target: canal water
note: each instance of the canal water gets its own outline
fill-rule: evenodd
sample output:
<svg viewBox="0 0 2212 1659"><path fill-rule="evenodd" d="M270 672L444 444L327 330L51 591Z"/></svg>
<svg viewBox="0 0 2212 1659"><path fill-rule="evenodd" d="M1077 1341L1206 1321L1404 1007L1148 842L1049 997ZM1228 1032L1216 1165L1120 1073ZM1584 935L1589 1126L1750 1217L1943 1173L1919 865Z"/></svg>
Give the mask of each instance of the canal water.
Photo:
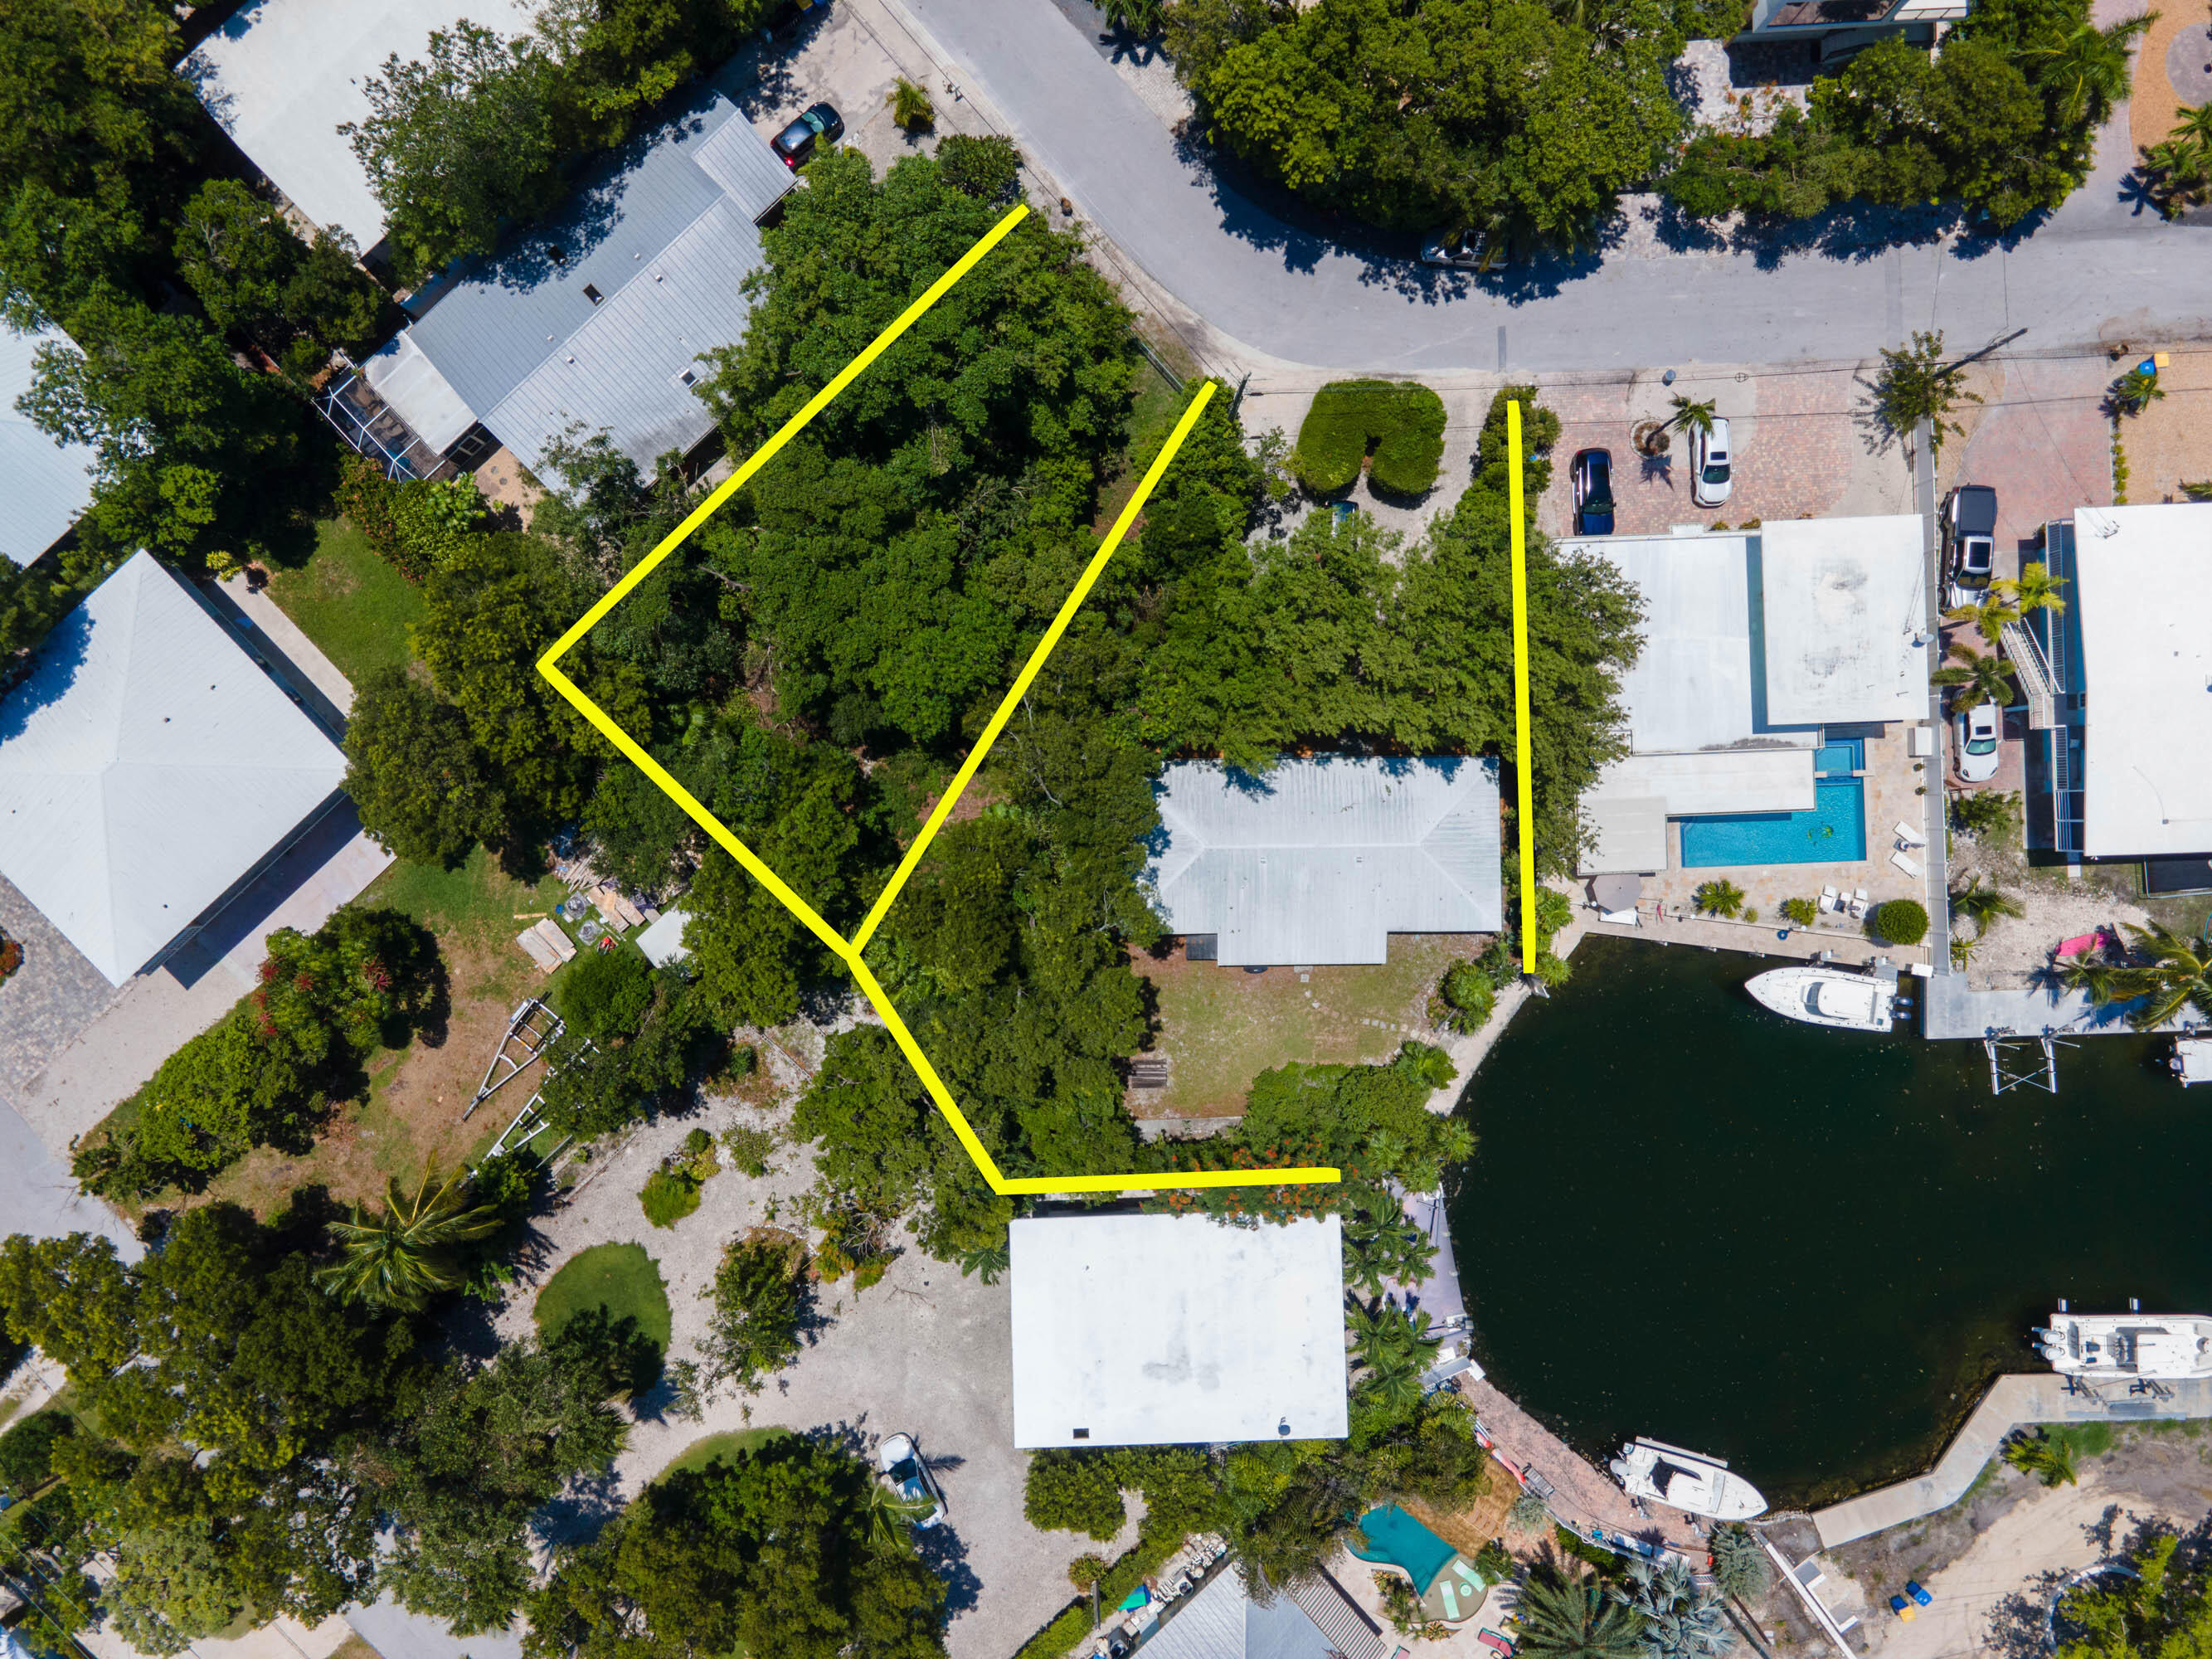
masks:
<svg viewBox="0 0 2212 1659"><path fill-rule="evenodd" d="M2022 1088L1993 1098L1980 1045L1822 1030L1760 1010L1741 987L1771 960L1589 937L1575 951L1571 983L1521 1011L1475 1075L1461 1106L1480 1142L1457 1177L1449 1216L1478 1356L1496 1384L1580 1449L1602 1457L1639 1433L1725 1457L1781 1508L1828 1501L1924 1468L1996 1373L2039 1369L2026 1335L2063 1295L2076 1307L2212 1311L2212 1091L2185 1091L2161 1070L2155 1040L2103 1036L2059 1052L2059 1095Z"/></svg>

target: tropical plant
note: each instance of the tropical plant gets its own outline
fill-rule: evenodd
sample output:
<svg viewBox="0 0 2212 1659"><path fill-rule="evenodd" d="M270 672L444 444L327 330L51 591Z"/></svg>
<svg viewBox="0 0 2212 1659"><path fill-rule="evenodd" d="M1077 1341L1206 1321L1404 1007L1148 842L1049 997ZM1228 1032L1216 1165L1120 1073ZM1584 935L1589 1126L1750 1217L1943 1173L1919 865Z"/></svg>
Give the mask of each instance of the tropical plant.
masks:
<svg viewBox="0 0 2212 1659"><path fill-rule="evenodd" d="M1451 1634L1449 1625L1428 1618L1410 1582L1401 1572L1384 1571L1373 1573L1373 1583L1389 1620L1400 1634L1410 1640L1443 1641Z"/></svg>
<svg viewBox="0 0 2212 1659"><path fill-rule="evenodd" d="M434 1187L434 1170L427 1169L412 1197L404 1195L396 1176L388 1181L385 1211L372 1218L356 1205L351 1219L331 1222L331 1231L343 1246L340 1260L317 1271L316 1280L339 1300L403 1310L420 1307L430 1294L456 1287L459 1281L450 1258L451 1246L487 1237L502 1224L500 1211L491 1205L467 1207L464 1171L458 1170Z"/></svg>
<svg viewBox="0 0 2212 1659"><path fill-rule="evenodd" d="M2149 962L2124 966L2113 975L2112 988L2121 998L2142 1000L2129 1014L2129 1023L2137 1030L2151 1029L2177 1016L2185 1006L2212 1018L2212 921L2203 933L2188 939L2159 921L2145 926L2126 924L2138 955L2148 955Z"/></svg>
<svg viewBox="0 0 2212 1659"><path fill-rule="evenodd" d="M1992 583L1991 587L2000 590L2021 616L2036 610L2063 611L2066 603L2057 592L2064 584L2063 580L2052 577L2047 564L2040 561L2024 562L2018 579L2004 579Z"/></svg>
<svg viewBox="0 0 2212 1659"><path fill-rule="evenodd" d="M1003 1238L999 1242L975 1246L958 1251L957 1260L963 1277L978 1276L984 1285L996 1285L1000 1275L1010 1267L1010 1248Z"/></svg>
<svg viewBox="0 0 2212 1659"><path fill-rule="evenodd" d="M1929 423L1931 453L1939 453L1945 432L1960 433L1964 429L1949 416L1960 400L1979 403L1983 398L1963 385L1963 366L1944 362L1943 335L1940 331L1932 333L1916 331L1908 348L1881 349L1882 364L1873 384L1873 412L1877 423L1893 438L1907 434L1923 419Z"/></svg>
<svg viewBox="0 0 2212 1659"><path fill-rule="evenodd" d="M1877 907L1869 918L1871 931L1880 938L1897 945L1906 946L1918 944L1926 937L1929 920L1925 908L1916 900L1899 899L1887 901Z"/></svg>
<svg viewBox="0 0 2212 1659"><path fill-rule="evenodd" d="M2136 16L2105 29L2086 20L2069 31L2021 49L2022 68L2052 101L2063 123L2100 122L2113 106L2128 96L2130 86L2131 52L2135 41L2155 21L2155 13Z"/></svg>
<svg viewBox="0 0 2212 1659"><path fill-rule="evenodd" d="M1522 1588L1518 1602L1519 1632L1518 1652L1525 1659L1643 1659L1645 1650L1642 1624L1634 1611L1613 1600L1598 1583L1560 1565L1547 1562L1535 1568Z"/></svg>
<svg viewBox="0 0 2212 1659"><path fill-rule="evenodd" d="M2162 400L2166 396L2154 370L2146 370L2139 367L2129 370L2112 384L2109 394L2110 407L2117 413L2132 416L2139 414L2153 402Z"/></svg>
<svg viewBox="0 0 2212 1659"><path fill-rule="evenodd" d="M1953 795L1948 806L1954 828L1978 840L1993 836L2001 839L2008 836L2019 825L2021 804L2019 793L1981 790Z"/></svg>
<svg viewBox="0 0 2212 1659"><path fill-rule="evenodd" d="M1729 1522L1717 1528L1711 1539L1712 1569L1716 1584L1723 1595L1745 1601L1764 1594L1771 1583L1771 1562L1757 1537L1741 1522Z"/></svg>
<svg viewBox="0 0 2212 1659"><path fill-rule="evenodd" d="M1978 873L1966 887L1953 891L1949 896L1950 910L1954 917L1962 917L1974 922L1977 938L1985 933L1995 921L2003 917L2021 918L2025 914L2021 903L1996 888L1984 884Z"/></svg>
<svg viewBox="0 0 2212 1659"><path fill-rule="evenodd" d="M877 1549L895 1549L906 1546L914 1522L930 1513L935 1505L925 1498L908 1498L879 1479L868 1481L865 1497L865 1531L871 1544Z"/></svg>
<svg viewBox="0 0 2212 1659"><path fill-rule="evenodd" d="M1479 1030L1488 1022L1495 1008L1495 986L1489 974L1475 962L1459 962L1447 969L1439 986L1438 1000L1443 1006L1442 1023L1455 1032L1467 1035Z"/></svg>
<svg viewBox="0 0 2212 1659"><path fill-rule="evenodd" d="M1708 435L1712 432L1716 412L1716 402L1712 400L1693 400L1683 394L1676 394L1670 399L1674 411L1668 422L1685 431L1693 431Z"/></svg>
<svg viewBox="0 0 2212 1659"><path fill-rule="evenodd" d="M1955 607L1943 613L1943 620L1951 623L1971 623L1986 643L1994 647L1999 643L2004 626L2021 618L2021 612L2008 593L1994 583L1975 604ZM1957 641L1954 642L1949 654L1964 656Z"/></svg>
<svg viewBox="0 0 2212 1659"><path fill-rule="evenodd" d="M2178 486L2185 497L2191 501L2212 501L2212 480L2200 481L2180 480Z"/></svg>
<svg viewBox="0 0 2212 1659"><path fill-rule="evenodd" d="M1740 915L1744 906L1745 895L1741 888L1726 879L1714 879L1700 884L1692 894L1693 905L1697 912L1731 919Z"/></svg>
<svg viewBox="0 0 2212 1659"><path fill-rule="evenodd" d="M1978 652L1954 640L1946 653L1956 662L1929 675L1930 684L1958 688L1951 702L1954 710L1966 710L1993 702L2000 708L2010 708L2016 698L2013 666L1994 651Z"/></svg>
<svg viewBox="0 0 2212 1659"><path fill-rule="evenodd" d="M1954 969L1963 969L1967 967L1978 951L1982 941L1978 935L1970 936L1961 933L1954 933L1949 937L1948 946L1950 959Z"/></svg>
<svg viewBox="0 0 2212 1659"><path fill-rule="evenodd" d="M1524 1490L1516 1497L1508 1511L1508 1524L1517 1530L1529 1531L1549 1527L1553 1523L1550 1506L1542 1497L1534 1492Z"/></svg>
<svg viewBox="0 0 2212 1659"><path fill-rule="evenodd" d="M1374 1297L1381 1297L1390 1284L1419 1283L1426 1277L1435 1253L1419 1231L1405 1224L1402 1214L1395 1212L1379 1220L1358 1220L1347 1217L1343 1235L1346 1283Z"/></svg>
<svg viewBox="0 0 2212 1659"><path fill-rule="evenodd" d="M1793 897L1781 901L1780 910L1784 919L1795 926L1802 927L1812 927L1819 915L1817 901L1812 898Z"/></svg>
<svg viewBox="0 0 2212 1659"><path fill-rule="evenodd" d="M934 118L933 104L927 90L918 84L902 76L897 78L886 100L895 125L909 133L931 125Z"/></svg>
<svg viewBox="0 0 2212 1659"><path fill-rule="evenodd" d="M2103 1007L2124 999L2118 981L2118 968L2096 953L2083 953L2060 961L2056 970L2059 984L2065 989L2085 993L2095 1006Z"/></svg>
<svg viewBox="0 0 2212 1659"><path fill-rule="evenodd" d="M1159 33L1164 21L1164 0L1102 0L1105 20L1109 29L1126 33L1140 40Z"/></svg>
<svg viewBox="0 0 2212 1659"><path fill-rule="evenodd" d="M2042 1429L2019 1434L2007 1443L2002 1451L2006 1462L2015 1469L2040 1478L2046 1487L2076 1484L2078 1476L2074 1450L2070 1443Z"/></svg>
<svg viewBox="0 0 2212 1659"><path fill-rule="evenodd" d="M1627 1584L1611 1592L1615 1602L1632 1612L1643 1623L1643 1642L1649 1659L1716 1659L1733 1647L1735 1637L1728 1622L1718 1592L1695 1582L1687 1561L1680 1555L1668 1555L1662 1566L1638 1557L1627 1562Z"/></svg>

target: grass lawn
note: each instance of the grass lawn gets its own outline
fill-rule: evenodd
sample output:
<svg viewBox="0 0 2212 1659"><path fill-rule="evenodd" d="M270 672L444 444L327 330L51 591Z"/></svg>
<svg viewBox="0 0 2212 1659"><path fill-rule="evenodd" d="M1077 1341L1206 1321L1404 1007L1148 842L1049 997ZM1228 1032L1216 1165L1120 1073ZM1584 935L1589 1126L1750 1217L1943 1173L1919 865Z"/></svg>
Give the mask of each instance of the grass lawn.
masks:
<svg viewBox="0 0 2212 1659"><path fill-rule="evenodd" d="M374 669L408 663L407 626L422 614L421 592L371 550L362 535L348 520L319 520L314 550L304 567L272 571L269 592L273 599L356 686Z"/></svg>
<svg viewBox="0 0 2212 1659"><path fill-rule="evenodd" d="M1315 967L1307 983L1285 967L1255 975L1216 964L1138 958L1133 966L1157 988L1161 1027L1156 1046L1170 1060L1170 1084L1143 1109L1149 1115L1193 1117L1240 1115L1249 1085L1261 1073L1291 1062L1369 1063L1387 1059L1409 1037L1435 1040L1425 1014L1428 995L1452 961L1477 954L1474 940L1453 936L1393 935L1384 965Z"/></svg>
<svg viewBox="0 0 2212 1659"><path fill-rule="evenodd" d="M356 1633L349 1636L343 1644L332 1652L329 1659L384 1659L380 1651Z"/></svg>
<svg viewBox="0 0 2212 1659"><path fill-rule="evenodd" d="M780 1427L764 1426L722 1432L699 1438L655 1478L655 1485L681 1472L703 1469L714 1462L731 1459L738 1454L789 1436L792 1431Z"/></svg>
<svg viewBox="0 0 2212 1659"><path fill-rule="evenodd" d="M566 1263L541 1290L532 1312L542 1339L550 1341L580 1314L592 1308L605 1308L613 1320L635 1319L637 1332L665 1353L673 1329L665 1286L656 1264L642 1246L634 1243L605 1243L586 1249Z"/></svg>

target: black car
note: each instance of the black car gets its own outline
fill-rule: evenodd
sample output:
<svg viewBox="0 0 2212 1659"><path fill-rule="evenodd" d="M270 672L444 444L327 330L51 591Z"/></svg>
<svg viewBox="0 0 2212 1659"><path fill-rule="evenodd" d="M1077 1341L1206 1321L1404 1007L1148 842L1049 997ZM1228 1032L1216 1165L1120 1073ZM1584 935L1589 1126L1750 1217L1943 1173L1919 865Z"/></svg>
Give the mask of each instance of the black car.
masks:
<svg viewBox="0 0 2212 1659"><path fill-rule="evenodd" d="M1988 587L1992 575L1997 509L1996 491L1987 485L1960 485L1950 493L1942 515L1953 605L1974 603L1970 595Z"/></svg>
<svg viewBox="0 0 2212 1659"><path fill-rule="evenodd" d="M844 124L836 107L826 102L818 102L806 109L772 140L771 148L790 169L797 170L811 156L818 143L835 143L844 134Z"/></svg>
<svg viewBox="0 0 2212 1659"><path fill-rule="evenodd" d="M1611 459L1608 450L1585 449L1575 454L1571 465L1575 534L1590 536L1610 535L1613 532L1615 508L1610 489Z"/></svg>

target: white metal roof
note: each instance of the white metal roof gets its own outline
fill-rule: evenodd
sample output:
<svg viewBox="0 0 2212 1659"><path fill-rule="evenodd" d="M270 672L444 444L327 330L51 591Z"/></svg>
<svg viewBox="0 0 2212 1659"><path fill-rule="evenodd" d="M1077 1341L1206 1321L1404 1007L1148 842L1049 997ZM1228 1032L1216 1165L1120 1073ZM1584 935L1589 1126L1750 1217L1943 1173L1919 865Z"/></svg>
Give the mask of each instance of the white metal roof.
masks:
<svg viewBox="0 0 2212 1659"><path fill-rule="evenodd" d="M246 155L295 205L319 226L348 232L364 252L383 240L385 215L340 124L366 122L371 110L363 86L394 54L404 62L423 59L432 32L450 29L464 17L506 36L529 33L534 9L526 0L377 0L374 4L343 4L327 0L261 0L244 6L179 65L203 103Z"/></svg>
<svg viewBox="0 0 2212 1659"><path fill-rule="evenodd" d="M1759 551L1764 630L1765 719L1777 726L1918 720L1927 716L1929 660L1925 583L1927 525L1917 514L1870 517L1778 521L1761 529Z"/></svg>
<svg viewBox="0 0 2212 1659"><path fill-rule="evenodd" d="M445 379L431 359L416 345L411 331L402 331L361 365L363 375L381 399L398 411L410 430L432 451L441 452L458 441L479 419L477 413Z"/></svg>
<svg viewBox="0 0 2212 1659"><path fill-rule="evenodd" d="M2078 678L2086 693L2084 850L2090 856L2179 854L2212 850L2212 503L2079 508L2075 515L2075 592L2065 596L2077 608L2082 651Z"/></svg>
<svg viewBox="0 0 2212 1659"><path fill-rule="evenodd" d="M1499 805L1495 760L1450 757L1390 759L1333 757L1286 761L1258 778L1210 762L1169 765L1157 787L1163 829L1148 869L1169 928L1179 934L1215 934L1224 966L1384 963L1389 933L1495 933L1501 925Z"/></svg>
<svg viewBox="0 0 2212 1659"><path fill-rule="evenodd" d="M635 944L654 967L663 967L688 957L690 953L684 940L685 928L690 918L686 911L672 908L635 935Z"/></svg>
<svg viewBox="0 0 2212 1659"><path fill-rule="evenodd" d="M58 443L16 410L17 400L33 388L36 350L47 343L75 347L64 332L53 326L23 334L0 325L0 499L6 509L0 516L0 551L18 567L29 564L68 531L91 500L94 453L88 446Z"/></svg>
<svg viewBox="0 0 2212 1659"><path fill-rule="evenodd" d="M1231 1227L1200 1215L1080 1213L1015 1220L1009 1228L1014 1443L1019 1448L1232 1442L1291 1438L1342 1438L1348 1431L1340 1222L1334 1214L1253 1228Z"/></svg>
<svg viewBox="0 0 2212 1659"><path fill-rule="evenodd" d="M29 678L0 701L0 871L112 983L121 984L154 961L178 934L327 802L343 781L345 757L160 562L141 551L52 629Z"/></svg>
<svg viewBox="0 0 2212 1659"><path fill-rule="evenodd" d="M1748 570L1749 538L1742 535L1705 533L1588 538L1564 544L1610 561L1644 598L1644 647L1621 683L1631 745L1636 751L1668 752L1727 746L1749 738L1755 731L1755 665Z"/></svg>

